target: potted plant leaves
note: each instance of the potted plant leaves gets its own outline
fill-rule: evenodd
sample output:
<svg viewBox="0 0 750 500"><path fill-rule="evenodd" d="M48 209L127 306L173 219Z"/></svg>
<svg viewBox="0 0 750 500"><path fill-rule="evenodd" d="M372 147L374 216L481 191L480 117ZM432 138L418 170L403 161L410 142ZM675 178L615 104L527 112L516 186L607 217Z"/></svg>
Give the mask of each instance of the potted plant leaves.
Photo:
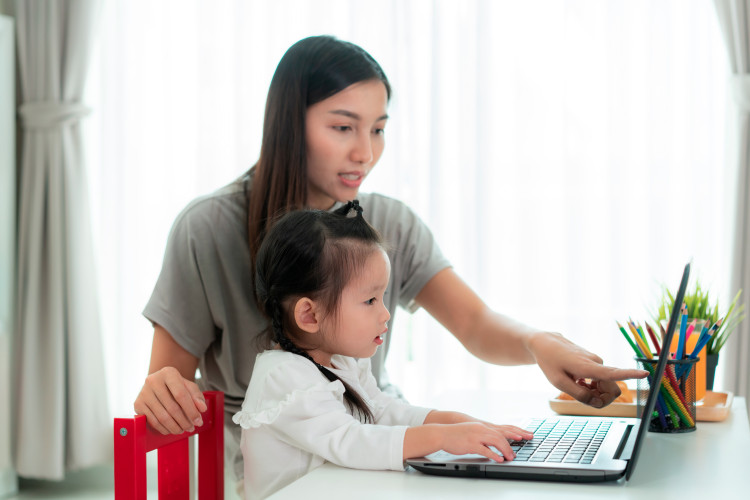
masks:
<svg viewBox="0 0 750 500"><path fill-rule="evenodd" d="M709 295L709 291L702 288L697 279L693 290L688 290L684 298L684 302L688 309L689 322L696 321L699 328L705 324L710 327L721 321L706 346L707 359L706 364L706 390L712 390L715 372L719 357L719 353L732 333L744 318L744 304L736 305L743 290L738 291L725 313L720 316L721 310L718 300L713 300ZM668 319L674 303L674 295L667 287L663 286L658 306L653 316L656 321L661 325Z"/></svg>

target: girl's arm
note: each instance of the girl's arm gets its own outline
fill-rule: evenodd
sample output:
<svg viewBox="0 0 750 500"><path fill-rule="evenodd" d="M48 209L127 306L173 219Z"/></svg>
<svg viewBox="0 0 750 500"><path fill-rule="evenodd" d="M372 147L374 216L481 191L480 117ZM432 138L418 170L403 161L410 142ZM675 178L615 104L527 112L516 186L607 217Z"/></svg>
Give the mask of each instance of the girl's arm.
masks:
<svg viewBox="0 0 750 500"><path fill-rule="evenodd" d="M424 424L449 424L469 422L483 422L483 421L459 412L434 410L425 417Z"/></svg>
<svg viewBox="0 0 750 500"><path fill-rule="evenodd" d="M159 325L155 325L149 373L134 404L134 408L137 414L146 415L148 423L155 429L163 434L180 434L186 431L192 431L196 425L202 425L201 412L205 412L207 408L203 395L194 380L198 359L180 346L164 328Z"/></svg>
<svg viewBox="0 0 750 500"><path fill-rule="evenodd" d="M420 426L407 428L404 440L403 459L425 456L436 451L443 450L456 455L471 454L477 454L499 462L512 459L516 456L511 449L509 441L514 440L531 439L532 434L516 426L504 425L495 425L477 421L463 421L465 422L446 424L430 423ZM502 457L488 447L493 446L502 453ZM455 416L471 417L456 412ZM436 412L450 414L455 412Z"/></svg>
<svg viewBox="0 0 750 500"><path fill-rule="evenodd" d="M612 402L621 392L614 381L646 377L647 371L632 369L621 369L603 366L601 358L569 341L559 334L534 329L492 311L452 269L448 268L439 272L427 283L416 297L416 301L445 327L475 356L490 363L508 365L537 363L545 375L554 386L584 403L597 407L602 407ZM592 378L594 382L587 385L578 383L581 379Z"/></svg>

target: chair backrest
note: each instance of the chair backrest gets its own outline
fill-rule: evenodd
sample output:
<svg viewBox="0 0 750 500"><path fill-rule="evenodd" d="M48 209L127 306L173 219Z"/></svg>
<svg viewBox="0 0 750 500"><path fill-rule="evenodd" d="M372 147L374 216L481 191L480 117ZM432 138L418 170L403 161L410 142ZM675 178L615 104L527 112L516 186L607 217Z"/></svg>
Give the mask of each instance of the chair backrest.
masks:
<svg viewBox="0 0 750 500"><path fill-rule="evenodd" d="M202 415L203 425L195 428L195 432L176 435L163 435L147 425L146 417L142 415L129 418L114 418L114 454L115 500L147 500L146 454L153 450L158 450L158 491L159 499L188 499L190 494L190 480L189 437L198 433L198 499L203 500L219 500L224 498L224 436L223 431L224 393L208 390L204 394L208 409Z"/></svg>

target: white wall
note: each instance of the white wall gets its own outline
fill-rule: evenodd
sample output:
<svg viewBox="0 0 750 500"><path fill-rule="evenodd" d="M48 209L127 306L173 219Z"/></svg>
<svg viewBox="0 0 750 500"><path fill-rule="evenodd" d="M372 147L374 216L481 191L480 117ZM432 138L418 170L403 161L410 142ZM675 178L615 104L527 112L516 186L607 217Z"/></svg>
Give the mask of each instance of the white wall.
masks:
<svg viewBox="0 0 750 500"><path fill-rule="evenodd" d="M0 497L9 494L17 490L17 481L11 459L11 359L14 303L13 294L16 267L15 262L15 198L16 188L15 145L14 40L14 32L12 18L0 15Z"/></svg>

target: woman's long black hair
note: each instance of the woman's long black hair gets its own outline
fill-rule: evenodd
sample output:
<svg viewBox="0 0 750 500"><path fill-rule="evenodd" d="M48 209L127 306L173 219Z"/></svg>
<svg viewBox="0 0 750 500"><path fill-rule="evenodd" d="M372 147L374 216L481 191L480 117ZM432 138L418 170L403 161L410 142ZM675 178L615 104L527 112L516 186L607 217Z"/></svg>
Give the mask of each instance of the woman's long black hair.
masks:
<svg viewBox="0 0 750 500"><path fill-rule="evenodd" d="M307 297L321 304L326 317L335 319L343 290L352 277L360 270L371 253L383 247L379 233L362 217L362 209L356 200L332 212L309 209L289 212L278 219L267 233L258 251L255 278L255 290L260 310L270 319L269 339L279 344L282 349L309 359L329 381L341 381L345 389L344 398L351 411L365 422L373 422L372 411L357 392L330 370L313 359L306 350L316 347L302 341L301 331L296 324L293 313L294 305L300 298Z"/></svg>

